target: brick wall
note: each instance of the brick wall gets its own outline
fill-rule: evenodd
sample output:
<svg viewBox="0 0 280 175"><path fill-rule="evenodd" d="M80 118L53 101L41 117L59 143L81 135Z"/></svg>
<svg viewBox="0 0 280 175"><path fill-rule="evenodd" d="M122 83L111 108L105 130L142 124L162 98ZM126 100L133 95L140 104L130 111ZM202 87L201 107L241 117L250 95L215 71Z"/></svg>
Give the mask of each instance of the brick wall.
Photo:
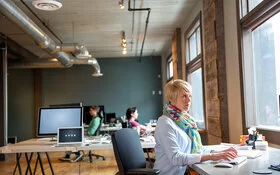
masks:
<svg viewBox="0 0 280 175"><path fill-rule="evenodd" d="M223 0L203 0L203 16L204 48L204 61L205 79L206 107L206 120L208 128L208 144L218 144L222 142L229 142L228 121L227 95L226 76L225 52L224 35L223 3Z"/></svg>

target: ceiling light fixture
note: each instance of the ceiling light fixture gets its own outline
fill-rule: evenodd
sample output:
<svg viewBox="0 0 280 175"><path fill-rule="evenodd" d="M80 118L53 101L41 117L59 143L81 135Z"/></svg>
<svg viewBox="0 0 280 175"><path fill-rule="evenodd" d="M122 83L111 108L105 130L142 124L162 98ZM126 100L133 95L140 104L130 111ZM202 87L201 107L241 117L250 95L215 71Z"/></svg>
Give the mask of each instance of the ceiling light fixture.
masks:
<svg viewBox="0 0 280 175"><path fill-rule="evenodd" d="M123 9L124 9L125 5L124 7L124 0L120 0L119 3L120 8Z"/></svg>
<svg viewBox="0 0 280 175"><path fill-rule="evenodd" d="M36 0L32 2L32 4L35 8L46 11L54 11L60 9L62 7L62 3L56 0Z"/></svg>
<svg viewBox="0 0 280 175"><path fill-rule="evenodd" d="M122 53L123 55L127 54L127 46L126 42L125 33L123 30L122 32L121 45L122 49Z"/></svg>

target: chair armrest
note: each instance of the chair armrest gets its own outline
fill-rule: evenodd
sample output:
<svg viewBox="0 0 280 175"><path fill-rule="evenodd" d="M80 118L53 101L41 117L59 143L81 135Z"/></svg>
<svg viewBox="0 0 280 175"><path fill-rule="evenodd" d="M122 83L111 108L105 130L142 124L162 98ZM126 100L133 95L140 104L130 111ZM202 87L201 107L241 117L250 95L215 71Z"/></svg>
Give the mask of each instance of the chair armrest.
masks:
<svg viewBox="0 0 280 175"><path fill-rule="evenodd" d="M137 169L128 169L126 172L126 174L142 174L151 175L155 175L160 173L160 170L156 169L141 168Z"/></svg>

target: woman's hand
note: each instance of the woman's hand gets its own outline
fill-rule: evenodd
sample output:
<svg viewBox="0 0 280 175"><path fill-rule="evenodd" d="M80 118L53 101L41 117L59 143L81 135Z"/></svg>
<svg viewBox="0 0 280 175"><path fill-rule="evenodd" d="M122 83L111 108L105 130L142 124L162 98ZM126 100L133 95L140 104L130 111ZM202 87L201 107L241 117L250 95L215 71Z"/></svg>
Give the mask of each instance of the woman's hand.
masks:
<svg viewBox="0 0 280 175"><path fill-rule="evenodd" d="M221 151L214 151L214 153L209 154L205 155L203 155L202 154L201 161L214 160L212 161L225 160L231 160L237 157L238 156L237 151L235 148L232 147Z"/></svg>
<svg viewBox="0 0 280 175"><path fill-rule="evenodd" d="M229 161L237 157L237 153L236 155L235 153L231 151L229 151L225 152L214 153L210 156L213 157L210 159L215 161L219 160L227 160Z"/></svg>
<svg viewBox="0 0 280 175"><path fill-rule="evenodd" d="M233 152L237 155L238 154L236 149L232 147L229 148L221 151L216 151L219 152Z"/></svg>

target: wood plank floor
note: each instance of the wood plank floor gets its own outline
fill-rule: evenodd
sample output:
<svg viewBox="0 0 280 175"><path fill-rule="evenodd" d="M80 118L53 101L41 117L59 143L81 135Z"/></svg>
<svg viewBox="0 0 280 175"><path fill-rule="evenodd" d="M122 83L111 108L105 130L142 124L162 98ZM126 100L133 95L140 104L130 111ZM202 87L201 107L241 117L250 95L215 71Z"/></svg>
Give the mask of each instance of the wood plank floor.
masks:
<svg viewBox="0 0 280 175"><path fill-rule="evenodd" d="M94 158L94 162L90 163L88 157L85 157L83 161L73 163L60 161L59 158L64 156L66 154L63 152L55 152L49 153L54 171L56 175L87 175L91 174L96 175L114 175L118 172L118 168L116 163L114 154L112 150L99 150L97 151L93 151L93 153L102 155L106 157L106 159L104 162L101 157L98 159ZM14 169L16 162L15 154L8 154L8 161L0 161L0 175L9 175L13 174ZM47 161L47 157L42 152L41 156L43 161L45 173L48 175L52 174ZM25 157L21 157L21 166L23 174L25 173L27 163L26 165ZM36 158L35 154L32 159L31 169L34 169ZM41 174L41 170L38 164L36 174ZM17 170L17 174L19 174Z"/></svg>
<svg viewBox="0 0 280 175"><path fill-rule="evenodd" d="M73 163L60 161L59 158L63 157L66 154L63 152L55 152L49 153L54 171L55 175L115 175L118 171L118 169L113 151L114 150L97 150L92 152L94 153L102 155L106 157L105 161L101 158L97 159L94 156L94 162L90 163L88 157L85 157L83 161ZM8 161L0 161L0 175L9 175L13 174L14 168L16 164L16 158L15 154L8 154ZM44 168L46 175L52 175L51 170L47 161L47 158L44 153L41 153L42 161L43 159ZM22 155L21 162L21 166L23 174L25 174L26 166L26 161L24 155ZM35 167L35 163L37 156L34 155L32 159L31 166L32 171ZM38 163L36 174L41 174L41 169ZM154 153L150 153L150 157L154 158ZM16 174L19 174L18 169ZM148 156L145 154L146 158ZM148 165L149 168L149 164Z"/></svg>

